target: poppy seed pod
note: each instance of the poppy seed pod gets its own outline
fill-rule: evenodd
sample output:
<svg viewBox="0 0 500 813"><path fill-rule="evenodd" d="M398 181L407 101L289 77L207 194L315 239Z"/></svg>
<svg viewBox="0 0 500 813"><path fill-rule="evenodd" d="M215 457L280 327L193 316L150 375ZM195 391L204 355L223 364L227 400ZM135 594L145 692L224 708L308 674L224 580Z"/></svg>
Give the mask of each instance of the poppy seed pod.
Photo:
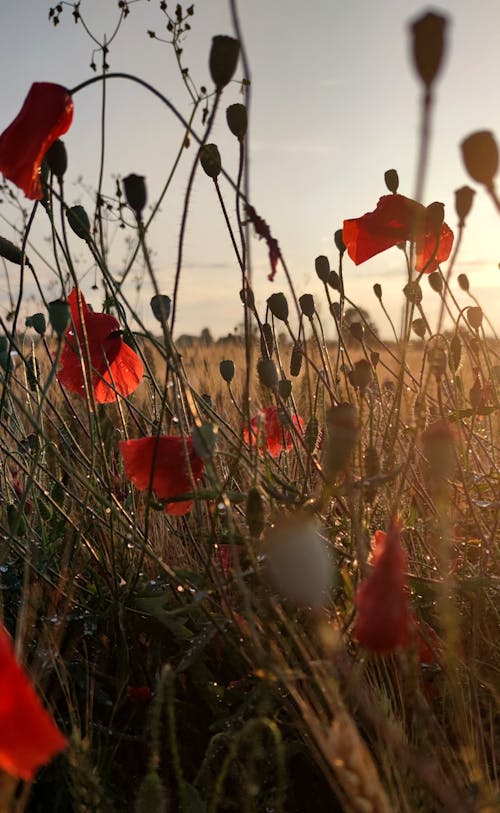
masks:
<svg viewBox="0 0 500 813"><path fill-rule="evenodd" d="M268 322L264 322L261 327L261 336L260 340L261 346L261 354L263 358L268 358L272 357L274 349L274 340L272 326Z"/></svg>
<svg viewBox="0 0 500 813"><path fill-rule="evenodd" d="M420 286L418 282L411 282L407 283L403 289L404 294L410 303L418 305L422 302L422 291Z"/></svg>
<svg viewBox="0 0 500 813"><path fill-rule="evenodd" d="M248 286L241 290L239 296L242 303L252 310L255 310L255 300L253 292L251 288Z"/></svg>
<svg viewBox="0 0 500 813"><path fill-rule="evenodd" d="M240 103L235 103L227 108L226 113L226 118L228 126L231 132L237 137L239 141L243 140L247 131L247 111L245 106Z"/></svg>
<svg viewBox="0 0 500 813"><path fill-rule="evenodd" d="M284 322L287 322L289 313L288 303L284 293L278 292L271 295L267 300L268 307L274 317Z"/></svg>
<svg viewBox="0 0 500 813"><path fill-rule="evenodd" d="M343 239L343 229L338 229L335 233L334 237L334 241L337 248L341 256L346 252L346 246Z"/></svg>
<svg viewBox="0 0 500 813"><path fill-rule="evenodd" d="M385 183L389 191L394 194L397 192L399 185L399 177L397 171L394 169L389 169L384 173L384 177Z"/></svg>
<svg viewBox="0 0 500 813"><path fill-rule="evenodd" d="M46 329L46 320L44 314L40 313L36 313L31 316L26 318L25 323L25 327L31 327L41 336L45 335Z"/></svg>
<svg viewBox="0 0 500 813"><path fill-rule="evenodd" d="M428 275L428 281L431 288L437 293L441 293L443 289L443 280L440 272L436 271Z"/></svg>
<svg viewBox="0 0 500 813"><path fill-rule="evenodd" d="M217 146L212 143L203 145L200 149L199 154L200 162L205 173L215 181L220 173L221 171L221 157Z"/></svg>
<svg viewBox="0 0 500 813"><path fill-rule="evenodd" d="M59 338L62 338L70 322L70 307L67 301L59 299L49 303L48 308L49 321L52 328Z"/></svg>
<svg viewBox="0 0 500 813"><path fill-rule="evenodd" d="M481 307L469 307L466 314L467 318L470 325L474 330L479 330L482 324L483 318L483 312Z"/></svg>
<svg viewBox="0 0 500 813"><path fill-rule="evenodd" d="M5 238L0 237L0 257L14 263L18 265L22 265L23 255L22 251L14 244L10 241Z"/></svg>
<svg viewBox="0 0 500 813"><path fill-rule="evenodd" d="M462 273L458 275L457 280L459 286L463 291L468 292L470 287L468 278L466 274Z"/></svg>
<svg viewBox="0 0 500 813"><path fill-rule="evenodd" d="M424 339L426 331L426 324L423 318L416 318L412 323L412 328L415 333L420 339Z"/></svg>
<svg viewBox="0 0 500 813"><path fill-rule="evenodd" d="M466 170L475 182L484 184L487 188L491 188L496 174L498 170L499 160L498 146L492 132L490 131L478 131L467 137L461 144L462 156Z"/></svg>
<svg viewBox="0 0 500 813"><path fill-rule="evenodd" d="M66 210L66 217L70 227L76 236L83 240L88 241L90 238L90 229L91 227L89 218L83 206L80 205L76 205Z"/></svg>
<svg viewBox="0 0 500 813"><path fill-rule="evenodd" d="M322 282L327 283L330 273L330 266L328 258L324 255L319 255L315 260L315 268L317 275Z"/></svg>
<svg viewBox="0 0 500 813"><path fill-rule="evenodd" d="M465 224L465 220L471 210L475 194L475 190L467 186L463 186L455 191L455 207L459 220L459 227L463 227Z"/></svg>
<svg viewBox="0 0 500 813"><path fill-rule="evenodd" d="M411 30L413 38L413 55L416 71L426 87L430 88L440 69L445 51L445 33L447 20L444 16L430 12L414 21L411 26Z"/></svg>
<svg viewBox="0 0 500 813"><path fill-rule="evenodd" d="M169 318L171 306L171 299L166 295L159 294L152 297L150 301L150 306L153 314L156 320L161 323L166 322Z"/></svg>
<svg viewBox="0 0 500 813"><path fill-rule="evenodd" d="M374 368L378 365L380 358L380 354L376 351L371 351L370 354L370 359L371 363Z"/></svg>
<svg viewBox="0 0 500 813"><path fill-rule="evenodd" d="M46 161L51 173L57 177L59 181L61 181L67 169L68 161L66 148L62 140L58 139L53 143L44 156L44 160Z"/></svg>
<svg viewBox="0 0 500 813"><path fill-rule="evenodd" d="M332 269L329 274L327 282L330 287L337 291L340 291L340 278L336 271Z"/></svg>
<svg viewBox="0 0 500 813"><path fill-rule="evenodd" d="M147 194L145 181L145 177L134 174L129 174L122 182L124 192L126 201L129 206L135 214L139 221L141 218L142 212L146 205L147 199Z"/></svg>
<svg viewBox="0 0 500 813"><path fill-rule="evenodd" d="M312 318L315 312L315 308L314 299L312 295L307 293L302 295L299 299L299 304L303 315L309 318Z"/></svg>
<svg viewBox="0 0 500 813"><path fill-rule="evenodd" d="M280 379L278 386L278 391L281 398L286 401L291 395L292 391L292 382L288 379Z"/></svg>
<svg viewBox="0 0 500 813"><path fill-rule="evenodd" d="M363 342L364 338L364 333L365 333L363 324L360 322L352 322L349 326L349 330L352 337L359 342Z"/></svg>
<svg viewBox="0 0 500 813"><path fill-rule="evenodd" d="M218 91L222 90L231 80L236 70L239 55L240 47L239 41L231 37L222 35L213 37L211 49L209 57L209 66L211 77Z"/></svg>
<svg viewBox="0 0 500 813"><path fill-rule="evenodd" d="M277 389L279 380L276 365L272 359L260 359L257 366L258 377L261 384L273 390Z"/></svg>
<svg viewBox="0 0 500 813"><path fill-rule="evenodd" d="M375 283L373 286L373 290L376 297L381 301L382 299L382 287L379 283Z"/></svg>
<svg viewBox="0 0 500 813"><path fill-rule="evenodd" d="M233 380L235 373L235 366L233 360L222 360L220 363L219 368L221 376L224 381L229 384Z"/></svg>
<svg viewBox="0 0 500 813"><path fill-rule="evenodd" d="M290 376L297 377L300 373L302 365L303 351L302 344L300 341L296 341L293 347L290 362Z"/></svg>

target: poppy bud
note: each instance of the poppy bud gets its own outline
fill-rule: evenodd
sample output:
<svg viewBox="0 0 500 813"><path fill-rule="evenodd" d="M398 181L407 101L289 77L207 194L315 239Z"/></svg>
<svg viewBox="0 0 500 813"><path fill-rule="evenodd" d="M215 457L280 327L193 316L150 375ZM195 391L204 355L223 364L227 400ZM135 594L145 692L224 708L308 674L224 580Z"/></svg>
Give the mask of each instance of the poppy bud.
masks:
<svg viewBox="0 0 500 813"><path fill-rule="evenodd" d="M171 299L167 295L163 295L154 295L150 301L150 306L156 320L161 323L166 322L169 318L171 306Z"/></svg>
<svg viewBox="0 0 500 813"><path fill-rule="evenodd" d="M364 325L360 322L352 322L349 326L349 330L352 337L359 342L363 342L364 338Z"/></svg>
<svg viewBox="0 0 500 813"><path fill-rule="evenodd" d="M211 76L218 91L222 90L231 80L236 69L239 55L240 47L239 41L231 37L222 35L213 36L211 49L209 57L209 67Z"/></svg>
<svg viewBox="0 0 500 813"><path fill-rule="evenodd" d="M286 297L282 292L278 292L271 295L267 300L268 307L272 314L278 319L284 322L287 322L289 313L288 305Z"/></svg>
<svg viewBox="0 0 500 813"><path fill-rule="evenodd" d="M481 183L490 189L493 185L493 181L498 169L499 160L499 156L497 144L492 132L488 131L480 131L472 134L461 143L462 156L466 169L469 174L476 182Z"/></svg>
<svg viewBox="0 0 500 813"><path fill-rule="evenodd" d="M380 358L380 354L376 351L371 351L370 355L370 359L371 363L374 368L378 365Z"/></svg>
<svg viewBox="0 0 500 813"><path fill-rule="evenodd" d="M83 206L79 205L76 205L66 210L66 215L68 223L73 232L81 239L87 241L90 239L90 229L91 227L89 218Z"/></svg>
<svg viewBox="0 0 500 813"><path fill-rule="evenodd" d="M412 328L415 333L418 337L422 339L425 337L426 329L426 325L424 319L420 318L416 318L412 323Z"/></svg>
<svg viewBox="0 0 500 813"><path fill-rule="evenodd" d="M248 286L241 290L239 295L241 300L243 304L250 308L251 310L255 310L255 301L253 292L251 288Z"/></svg>
<svg viewBox="0 0 500 813"><path fill-rule="evenodd" d="M434 202L426 207L426 215L425 220L427 229L433 233L439 234L444 221L444 204L438 202Z"/></svg>
<svg viewBox="0 0 500 813"><path fill-rule="evenodd" d="M48 308L49 321L51 326L59 338L63 336L69 324L71 311L68 302L64 300L59 299L49 303Z"/></svg>
<svg viewBox="0 0 500 813"><path fill-rule="evenodd" d="M33 392L36 392L39 386L39 381L40 369L39 364L37 359L31 356L25 360L25 365L27 381L29 389Z"/></svg>
<svg viewBox="0 0 500 813"><path fill-rule="evenodd" d="M461 341L458 334L455 333L452 338L450 342L450 350L449 354L448 363L450 369L452 373L456 373L459 367L461 359L461 354L462 346Z"/></svg>
<svg viewBox="0 0 500 813"><path fill-rule="evenodd" d="M352 404L345 402L332 407L327 414L327 421L328 431L326 453L326 469L330 476L334 476L347 467L358 440L359 434L359 425L357 408Z"/></svg>
<svg viewBox="0 0 500 813"><path fill-rule="evenodd" d="M50 171L54 175L61 181L67 169L68 164L67 153L63 140L57 139L52 145L45 154L44 159L46 162Z"/></svg>
<svg viewBox="0 0 500 813"><path fill-rule="evenodd" d="M259 538L265 526L265 520L263 502L261 493L257 487L252 487L248 493L246 507L246 519L249 530L252 537Z"/></svg>
<svg viewBox="0 0 500 813"><path fill-rule="evenodd" d="M459 286L463 291L468 292L470 287L469 282L467 275L462 273L458 275L457 280Z"/></svg>
<svg viewBox="0 0 500 813"><path fill-rule="evenodd" d="M293 346L290 363L290 376L296 377L300 374L302 363L303 353L302 344L300 341L296 341Z"/></svg>
<svg viewBox="0 0 500 813"><path fill-rule="evenodd" d="M240 103L235 103L227 108L226 113L227 124L231 132L241 141L244 139L247 131L247 111L245 106Z"/></svg>
<svg viewBox="0 0 500 813"><path fill-rule="evenodd" d="M261 327L261 337L260 341L261 345L261 354L263 358L268 358L272 357L274 349L274 340L272 326L268 322L264 322Z"/></svg>
<svg viewBox="0 0 500 813"><path fill-rule="evenodd" d="M7 373L13 372L14 366L12 357L10 353L6 351L0 351L0 367Z"/></svg>
<svg viewBox="0 0 500 813"><path fill-rule="evenodd" d="M443 280L440 272L436 271L428 275L427 279L431 288L437 293L441 293L443 289Z"/></svg>
<svg viewBox="0 0 500 813"><path fill-rule="evenodd" d="M292 389L292 382L287 379L280 379L278 386L278 391L281 398L286 401L291 395Z"/></svg>
<svg viewBox="0 0 500 813"><path fill-rule="evenodd" d="M478 375L476 375L474 382L472 386L469 391L469 400L471 405L474 410L478 409L481 405L483 401L483 389Z"/></svg>
<svg viewBox="0 0 500 813"><path fill-rule="evenodd" d="M335 270L331 270L327 281L328 285L336 291L340 291L340 278Z"/></svg>
<svg viewBox="0 0 500 813"><path fill-rule="evenodd" d="M304 434L304 442L307 449L312 453L316 447L318 441L319 431L319 424L317 418L314 416L312 416L307 424Z"/></svg>
<svg viewBox="0 0 500 813"><path fill-rule="evenodd" d="M422 298L422 291L418 282L412 282L407 284L403 289L403 292L410 303L417 305L421 304Z"/></svg>
<svg viewBox="0 0 500 813"><path fill-rule="evenodd" d="M134 174L129 174L122 182L124 192L126 201L129 206L135 214L139 221L141 218L142 212L146 205L147 199L147 194L145 181L145 177Z"/></svg>
<svg viewBox="0 0 500 813"><path fill-rule="evenodd" d="M341 312L340 304L337 302L332 302L330 306L330 312L331 314L337 322L340 320Z"/></svg>
<svg viewBox="0 0 500 813"><path fill-rule="evenodd" d="M371 383L373 378L373 373L371 363L366 359L362 359L355 362L354 367L348 374L349 379L352 385L363 392Z"/></svg>
<svg viewBox="0 0 500 813"><path fill-rule="evenodd" d="M200 162L205 173L215 181L220 173L221 171L221 157L218 148L215 144L209 143L202 146L199 153Z"/></svg>
<svg viewBox="0 0 500 813"><path fill-rule="evenodd" d="M376 297L381 301L382 299L382 288L380 284L376 283L373 286L373 290Z"/></svg>
<svg viewBox="0 0 500 813"><path fill-rule="evenodd" d="M272 359L260 359L258 363L257 370L260 383L268 388L273 390L277 389L279 380L276 365Z"/></svg>
<svg viewBox="0 0 500 813"><path fill-rule="evenodd" d="M25 327L31 327L41 336L45 335L46 329L46 323L45 316L41 313L36 313L31 316L26 318L25 323Z"/></svg>
<svg viewBox="0 0 500 813"><path fill-rule="evenodd" d="M447 21L444 16L429 12L413 22L411 26L411 30L413 37L413 55L416 71L426 87L430 88L440 69L445 49L445 32Z"/></svg>
<svg viewBox="0 0 500 813"><path fill-rule="evenodd" d="M327 283L330 273L330 266L328 258L324 255L321 255L315 258L315 268L317 275L322 282Z"/></svg>
<svg viewBox="0 0 500 813"><path fill-rule="evenodd" d="M389 191L394 194L398 192L397 191L399 186L399 179L397 171L394 169L390 169L385 172L384 177L385 183Z"/></svg>
<svg viewBox="0 0 500 813"><path fill-rule="evenodd" d="M334 241L337 248L341 256L346 252L346 246L343 239L343 233L342 229L338 229L335 233L334 237Z"/></svg>
<svg viewBox="0 0 500 813"><path fill-rule="evenodd" d="M312 295L306 293L299 298L299 302L302 314L311 319L315 312L314 299Z"/></svg>
<svg viewBox="0 0 500 813"><path fill-rule="evenodd" d="M466 313L467 319L470 325L474 330L478 330L481 326L483 319L483 312L481 307L469 307Z"/></svg>
<svg viewBox="0 0 500 813"><path fill-rule="evenodd" d="M224 381L229 384L233 380L235 373L235 366L233 360L224 360L220 362L219 368L221 376Z"/></svg>
<svg viewBox="0 0 500 813"><path fill-rule="evenodd" d="M18 265L22 265L23 255L22 251L14 244L10 241L5 238L0 237L0 257L5 259Z"/></svg>
<svg viewBox="0 0 500 813"><path fill-rule="evenodd" d="M456 212L459 218L459 227L463 227L465 223L466 218L470 212L475 194L475 190L467 186L464 186L459 189L455 190L455 206Z"/></svg>

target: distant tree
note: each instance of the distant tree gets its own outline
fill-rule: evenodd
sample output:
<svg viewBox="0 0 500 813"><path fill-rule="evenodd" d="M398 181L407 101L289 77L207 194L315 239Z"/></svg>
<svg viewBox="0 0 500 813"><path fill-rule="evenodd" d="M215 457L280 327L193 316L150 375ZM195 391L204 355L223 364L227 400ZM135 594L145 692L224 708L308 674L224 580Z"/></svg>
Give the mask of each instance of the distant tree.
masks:
<svg viewBox="0 0 500 813"><path fill-rule="evenodd" d="M212 345L214 340L213 339L211 332L209 328L205 327L206 328L203 328L200 335L200 342L206 346L210 346Z"/></svg>

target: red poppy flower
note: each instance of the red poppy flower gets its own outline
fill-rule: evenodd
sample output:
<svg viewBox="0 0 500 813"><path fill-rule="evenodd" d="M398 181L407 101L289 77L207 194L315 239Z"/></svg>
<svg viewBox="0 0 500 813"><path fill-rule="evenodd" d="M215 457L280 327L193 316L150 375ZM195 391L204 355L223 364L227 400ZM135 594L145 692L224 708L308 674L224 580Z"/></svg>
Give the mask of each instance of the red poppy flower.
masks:
<svg viewBox="0 0 500 813"><path fill-rule="evenodd" d="M286 425L281 423L279 417L277 406L272 406L260 411L257 415L252 418L250 422L250 429L252 433L253 442L257 444L260 449L264 447L272 457L278 457L281 451L290 451L293 447L293 441L289 430ZM294 414L291 416L292 422L296 429L301 433L304 426L304 422L303 418ZM249 427L245 427L243 431L243 439L248 445L250 437Z"/></svg>
<svg viewBox="0 0 500 813"><path fill-rule="evenodd" d="M21 666L16 661L8 634L4 628L0 625L0 769L28 781L32 780L37 769L50 761L55 754L67 747L68 743L48 713L43 707L33 687Z"/></svg>
<svg viewBox="0 0 500 813"><path fill-rule="evenodd" d="M411 617L409 605L406 576L407 558L400 542L400 530L398 524L393 523L387 533L380 531L376 532L371 558L373 565L372 571L361 583L357 591L355 600L357 615L353 634L360 644L370 651L385 655L408 643Z"/></svg>
<svg viewBox="0 0 500 813"><path fill-rule="evenodd" d="M69 129L73 116L73 101L66 88L54 83L40 82L33 84L17 117L0 136L0 171L24 192L27 198L36 200L43 199L43 194L40 177L41 164L46 152L57 139Z"/></svg>
<svg viewBox="0 0 500 813"><path fill-rule="evenodd" d="M343 239L350 257L356 265L360 264L391 247L406 241L413 241L416 245L416 271L430 273L450 256L454 238L453 233L446 223L441 224L439 234L439 242L436 251L437 231L433 224L435 220L435 211L399 194L392 194L380 197L375 211L367 213L359 218L345 220L343 226Z"/></svg>
<svg viewBox="0 0 500 813"><path fill-rule="evenodd" d="M196 454L191 436L185 439L189 461L186 460L184 440L180 437L166 435L148 437L119 442L119 446L124 462L126 477L141 491L146 491L150 488L162 500L166 501L165 511L170 515L181 516L189 512L193 502L192 500L169 502L171 498L192 491L192 482L187 467L188 463L195 485L201 478L204 467L203 460ZM153 463L154 461L154 471L151 477Z"/></svg>
<svg viewBox="0 0 500 813"><path fill-rule="evenodd" d="M95 313L88 307L82 294L73 288L68 298L73 325L68 328L65 335L65 345L61 355L61 368L58 374L58 381L71 392L84 396L84 368L86 371L87 379L93 390L96 403L107 403L116 401L118 395L127 396L137 388L143 376L143 364L139 357L121 338L118 321L111 314ZM89 349L90 365L86 363L84 332L78 307L78 295L80 299L84 326Z"/></svg>

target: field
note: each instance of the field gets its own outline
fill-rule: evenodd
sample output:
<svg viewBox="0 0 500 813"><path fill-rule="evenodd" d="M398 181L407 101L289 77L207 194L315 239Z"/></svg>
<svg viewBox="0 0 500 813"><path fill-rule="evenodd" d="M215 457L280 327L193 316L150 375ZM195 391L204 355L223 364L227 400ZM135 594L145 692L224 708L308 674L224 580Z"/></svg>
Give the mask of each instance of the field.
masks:
<svg viewBox="0 0 500 813"><path fill-rule="evenodd" d="M135 174L121 180L116 205L129 230L133 257L140 256L153 290L151 328L141 322L108 263L102 206L90 214L64 200L65 150L60 138L71 125L72 92L46 82L30 92L20 117L0 137L0 170L34 205L18 244L0 238L0 252L12 283L14 307L0 337L1 554L0 559L0 813L99 813L131 811L138 813L318 813L493 813L499 810L500 344L465 274L455 275L458 247L475 192L467 186L457 191L453 233L438 202L427 207L400 194L396 170L385 172L386 191L372 214L348 221L336 233L331 255L314 259L324 302L296 290L272 229L252 206L244 187L246 116L244 104L234 105L226 120L241 153L234 212L221 209L240 269L242 326L230 339L175 340L176 289L168 297L158 286L148 231L146 181ZM402 325L393 325L379 284L372 288L392 341L383 341L367 312L351 303L344 267L348 257L360 263L393 246L400 246L405 287ZM209 59L214 95L197 98L209 107L192 167L213 182L219 198L224 171L210 133L240 56L236 38L215 37ZM30 231L35 214L49 217L61 296L48 303L41 282L39 309L22 319L22 280L31 272ZM428 95L439 70L444 18L427 13L414 31L414 69ZM464 147L464 163L473 183L495 203L496 141L481 131ZM265 305L255 304L247 248L255 235L267 245L271 273L283 272ZM71 258L85 250L104 293L102 311L91 310ZM423 178L430 106L424 104L419 166ZM179 33L193 13L178 6L171 23ZM26 156L34 128L44 149L30 161ZM423 291L439 304L437 321L425 313ZM21 148L28 167L21 173L11 154ZM459 290L468 297L465 309L455 299ZM334 325L337 341L324 341ZM48 123L37 106L55 115ZM182 221L178 272L182 269Z"/></svg>

